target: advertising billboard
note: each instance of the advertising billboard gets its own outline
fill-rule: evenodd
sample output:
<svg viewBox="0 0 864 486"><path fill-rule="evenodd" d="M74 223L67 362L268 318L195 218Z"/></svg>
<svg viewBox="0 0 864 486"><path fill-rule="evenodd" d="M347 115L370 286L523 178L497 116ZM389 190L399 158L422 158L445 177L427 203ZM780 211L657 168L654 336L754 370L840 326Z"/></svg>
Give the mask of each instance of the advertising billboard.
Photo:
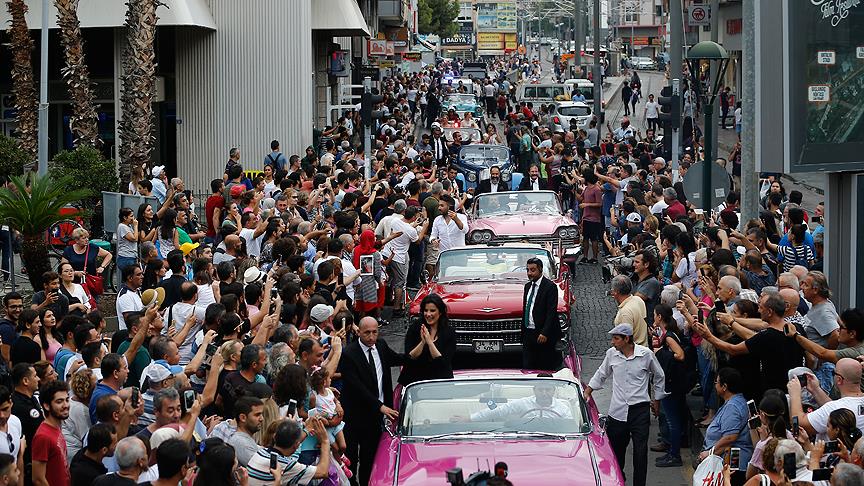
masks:
<svg viewBox="0 0 864 486"><path fill-rule="evenodd" d="M515 32L517 28L516 6L514 1L489 2L479 2L476 4L477 10L477 32Z"/></svg>
<svg viewBox="0 0 864 486"><path fill-rule="evenodd" d="M864 6L857 1L804 0L786 3L788 19L785 31L785 57L788 61L788 71L785 77L786 88L787 132L786 139L790 171L853 171L864 170L864 105L861 101L864 90Z"/></svg>

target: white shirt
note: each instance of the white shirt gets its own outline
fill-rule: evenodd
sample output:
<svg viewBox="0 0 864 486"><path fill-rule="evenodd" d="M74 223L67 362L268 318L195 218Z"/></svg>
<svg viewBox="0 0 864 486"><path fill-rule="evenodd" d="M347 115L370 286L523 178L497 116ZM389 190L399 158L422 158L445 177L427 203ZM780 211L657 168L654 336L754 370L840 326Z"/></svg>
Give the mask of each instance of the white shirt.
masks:
<svg viewBox="0 0 864 486"><path fill-rule="evenodd" d="M534 180L530 180L531 188L531 190L538 191L540 190L539 183L539 176L538 178Z"/></svg>
<svg viewBox="0 0 864 486"><path fill-rule="evenodd" d="M418 241L418 230L405 221L404 218L394 220L391 224L391 231L399 232L403 233L399 237L392 239L386 246L386 251L382 254L386 257L393 253L393 261L402 264L408 263L408 251L410 243Z"/></svg>
<svg viewBox="0 0 864 486"><path fill-rule="evenodd" d="M119 295L116 300L116 310L119 329L127 329L123 315L124 312L134 312L141 311L143 307L139 291L133 291L127 287L123 286L120 291Z"/></svg>
<svg viewBox="0 0 864 486"><path fill-rule="evenodd" d="M735 125L736 124L737 125L742 123L743 114L742 113L742 109L740 108L736 108L734 112Z"/></svg>
<svg viewBox="0 0 864 486"><path fill-rule="evenodd" d="M17 460L22 434L22 426L19 418L14 415L10 415L8 419L6 433L12 437L12 450L10 451L8 440L0 440L0 453L10 454L13 458L13 463Z"/></svg>
<svg viewBox="0 0 864 486"><path fill-rule="evenodd" d="M622 422L627 421L629 406L647 402L651 399L648 388L651 379L653 388L653 399L658 400L666 397L665 386L665 375L654 354L647 347L636 344L632 355L628 358L615 348L608 349L602 363L589 382L589 386L594 390L601 389L610 375L613 381L612 396L609 411L609 417Z"/></svg>
<svg viewBox="0 0 864 486"><path fill-rule="evenodd" d="M345 278L349 278L354 275L357 271L352 262L351 259L341 258L342 269L342 273ZM347 296L353 301L355 295L355 291L354 287L362 282L362 277L358 277L350 284L346 285L345 288Z"/></svg>
<svg viewBox="0 0 864 486"><path fill-rule="evenodd" d="M438 215L434 220L431 232L430 240L439 240L439 250L444 251L453 248L465 247L465 236L468 230L468 225L467 216L456 212L456 217L462 222L462 228L460 229L455 220L451 219L447 222L443 215Z"/></svg>
<svg viewBox="0 0 864 486"><path fill-rule="evenodd" d="M371 349L372 355L374 360L378 392L378 400L383 403L384 402L383 389L383 367L380 356L378 352L377 347L373 345L371 348L361 342L359 342L362 351L368 364L368 358L370 350Z"/></svg>
<svg viewBox="0 0 864 486"><path fill-rule="evenodd" d="M316 281L319 280L318 272L318 268L322 262L330 260L338 259L338 256L325 256L315 261L313 264L312 274Z"/></svg>
<svg viewBox="0 0 864 486"><path fill-rule="evenodd" d="M471 421L488 421L505 420L511 417L516 418L535 418L533 417L572 419L572 414L571 409L567 401L562 399L553 398L551 405L545 406L537 403L537 397L533 396L525 397L510 401L493 409L483 409L477 412L472 413L470 417ZM527 416L528 412L535 412Z"/></svg>
<svg viewBox="0 0 864 486"><path fill-rule="evenodd" d="M665 201L664 199L661 199L653 205L652 206L650 210L651 215L652 214L662 214L663 210L668 208L669 206Z"/></svg>
<svg viewBox="0 0 864 486"><path fill-rule="evenodd" d="M857 427L864 432L864 396L860 397L844 397L828 402L812 412L807 414L808 421L817 433L816 440L827 440L827 429L828 419L831 412L838 409L845 408L851 410L855 416Z"/></svg>
<svg viewBox="0 0 864 486"><path fill-rule="evenodd" d="M652 102L648 101L645 106L645 110L646 118L658 118L659 114L659 103L655 101Z"/></svg>
<svg viewBox="0 0 864 486"><path fill-rule="evenodd" d="M206 307L194 304L179 302L164 310L163 318L166 324L162 331L163 336L167 334L169 322L167 322L169 312L171 312L176 331L180 332L183 328L187 319L194 311L195 315L195 321L179 348L180 359L179 365L187 365L194 355L192 351L192 346L195 340L195 336L198 331L203 325L206 313Z"/></svg>
<svg viewBox="0 0 864 486"><path fill-rule="evenodd" d="M240 231L239 236L243 238L246 242L246 247L248 256L259 258L261 250L261 244L265 233L261 233L258 237L254 237L255 229L253 228L245 228Z"/></svg>
<svg viewBox="0 0 864 486"><path fill-rule="evenodd" d="M389 215L382 218L381 219L376 227L375 232L376 237L383 239L389 236L392 231L391 228L393 220L394 221L402 218L402 215L394 213L394 214Z"/></svg>
<svg viewBox="0 0 864 486"><path fill-rule="evenodd" d="M492 183L490 180L490 193L494 193L499 192L499 188L500 182L498 183Z"/></svg>
<svg viewBox="0 0 864 486"><path fill-rule="evenodd" d="M542 276L540 280L534 281L529 289L526 299L531 299L531 303L528 309L527 308L528 320L527 327L530 329L534 329L536 328L533 316L533 310L536 303L537 293L539 290L540 281L544 278Z"/></svg>

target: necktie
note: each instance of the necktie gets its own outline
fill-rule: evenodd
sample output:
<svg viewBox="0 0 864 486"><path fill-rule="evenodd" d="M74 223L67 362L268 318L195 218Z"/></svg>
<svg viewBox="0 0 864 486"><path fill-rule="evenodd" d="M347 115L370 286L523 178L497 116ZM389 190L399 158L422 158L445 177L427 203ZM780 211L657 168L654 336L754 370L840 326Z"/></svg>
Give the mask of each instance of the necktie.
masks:
<svg viewBox="0 0 864 486"><path fill-rule="evenodd" d="M530 326L530 315L534 297L535 293L536 283L532 282L531 286L526 303L526 307L524 313L524 323L526 328L534 328Z"/></svg>

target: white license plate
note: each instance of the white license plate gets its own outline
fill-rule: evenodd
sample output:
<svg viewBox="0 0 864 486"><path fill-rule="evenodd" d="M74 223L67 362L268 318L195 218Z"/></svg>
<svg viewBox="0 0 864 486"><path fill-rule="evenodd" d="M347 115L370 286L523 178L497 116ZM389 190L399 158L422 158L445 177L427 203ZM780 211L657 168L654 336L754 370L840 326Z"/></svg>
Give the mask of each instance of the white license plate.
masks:
<svg viewBox="0 0 864 486"><path fill-rule="evenodd" d="M503 340L473 340L473 351L476 353L499 353L503 351Z"/></svg>

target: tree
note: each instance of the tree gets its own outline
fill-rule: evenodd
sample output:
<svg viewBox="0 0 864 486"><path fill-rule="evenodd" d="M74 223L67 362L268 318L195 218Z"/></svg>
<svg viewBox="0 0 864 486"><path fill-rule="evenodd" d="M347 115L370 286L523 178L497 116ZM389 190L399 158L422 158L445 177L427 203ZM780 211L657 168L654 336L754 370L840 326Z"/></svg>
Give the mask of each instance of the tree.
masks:
<svg viewBox="0 0 864 486"><path fill-rule="evenodd" d="M25 151L29 158L27 169L32 170L38 155L38 109L39 103L36 91L31 55L34 45L25 18L28 8L24 0L11 0L6 3L11 17L10 35L11 39L10 48L12 52L12 88L15 99L16 125L18 142L21 149Z"/></svg>
<svg viewBox="0 0 864 486"><path fill-rule="evenodd" d="M155 139L154 132L155 119L152 103L155 93L155 38L157 20L156 9L163 4L157 0L129 0L127 4L127 9L125 26L127 31L127 44L123 54L122 91L121 95L122 117L119 127L121 141L120 152L121 160L119 170L122 183L130 180L132 167L148 167Z"/></svg>
<svg viewBox="0 0 864 486"><path fill-rule="evenodd" d="M74 142L76 146L84 145L96 148L100 147L102 143L99 137L98 120L93 90L91 85L89 70L85 62L83 38L77 13L79 0L54 0L58 13L58 24L65 55L65 67L62 72L72 102L73 110L70 122L70 129L75 138Z"/></svg>
<svg viewBox="0 0 864 486"><path fill-rule="evenodd" d="M11 177L12 188L0 188L0 221L21 233L21 257L32 287L37 290L42 289L42 274L51 269L45 232L56 222L70 217L59 213L62 207L86 197L91 193L88 189L81 189L77 181L68 175L59 179L49 176L41 177L34 174L29 186L24 176Z"/></svg>
<svg viewBox="0 0 864 486"><path fill-rule="evenodd" d="M455 21L459 13L459 4L458 0L419 0L418 5L419 27L420 33L427 34L435 34L442 38L449 37L458 32L458 25Z"/></svg>

